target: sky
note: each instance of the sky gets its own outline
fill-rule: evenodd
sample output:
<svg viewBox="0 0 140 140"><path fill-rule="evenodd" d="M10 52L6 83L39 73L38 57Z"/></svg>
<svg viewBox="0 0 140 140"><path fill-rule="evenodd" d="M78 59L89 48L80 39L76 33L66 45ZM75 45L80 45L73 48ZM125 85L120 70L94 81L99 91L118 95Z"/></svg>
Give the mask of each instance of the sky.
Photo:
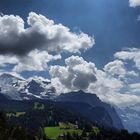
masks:
<svg viewBox="0 0 140 140"><path fill-rule="evenodd" d="M70 0L11 0L13 1L5 0L1 0L0 3L0 60L0 73L8 72L9 73L27 78L37 75L50 79L58 94L64 92L79 90L83 90L83 91L97 94L102 100L118 106L129 106L134 104L140 104L140 38L139 40L140 32L140 0Z"/></svg>

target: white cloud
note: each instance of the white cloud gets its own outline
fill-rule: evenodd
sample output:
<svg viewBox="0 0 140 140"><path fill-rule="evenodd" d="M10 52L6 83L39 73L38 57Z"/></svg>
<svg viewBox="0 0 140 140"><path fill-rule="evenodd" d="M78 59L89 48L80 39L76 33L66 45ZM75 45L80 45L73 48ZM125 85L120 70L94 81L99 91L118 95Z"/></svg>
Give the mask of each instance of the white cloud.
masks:
<svg viewBox="0 0 140 140"><path fill-rule="evenodd" d="M115 92L119 92L119 91L123 86L123 82L119 79L115 78L109 74L101 70L98 70L95 65L94 63L85 61L82 57L77 56L74 56L70 57L65 60L66 66L52 66L50 69L50 75L52 76L51 81L53 85L56 89L58 93L64 93L76 90L83 90L83 91L92 93L96 94L102 99L107 102L109 102L109 100L108 96ZM106 97L107 95L107 99Z"/></svg>
<svg viewBox="0 0 140 140"><path fill-rule="evenodd" d="M53 86L55 87L58 93L65 93L76 90L84 90L85 92L89 92L95 94L102 100L109 103L119 107L126 107L140 102L140 97L138 96L124 93L123 95L121 92L121 88L123 88L124 84L120 79L116 78L115 78L108 73L105 72L101 70L98 70L94 64L95 63L87 62L82 58L77 56L72 56L65 60L66 66L52 66L50 70L50 73L52 77L51 81Z"/></svg>
<svg viewBox="0 0 140 140"><path fill-rule="evenodd" d="M125 83L124 82L120 80L109 76L109 77L103 72L101 71L100 70L96 76L97 78L97 82L95 83L91 83L89 87L88 88L88 92L96 94L101 100L116 106L121 108L124 107L129 107L131 105L135 105L140 103L140 96L132 94L133 93L122 92L122 90L121 90L125 85Z"/></svg>
<svg viewBox="0 0 140 140"><path fill-rule="evenodd" d="M86 34L82 32L78 33L75 33L71 32L69 28L61 24L55 24L55 22L42 15L31 12L28 17L27 24L28 22L29 27L25 28L24 26L25 24L22 18L18 16L10 15L8 15L0 16L0 53L3 54L9 54L23 55L28 53L36 49L41 50L39 51L44 50L48 52L54 52L58 53L65 52L76 53L81 51L79 50L86 50L92 47L95 43L94 38L89 36Z"/></svg>
<svg viewBox="0 0 140 140"><path fill-rule="evenodd" d="M135 62L135 66L140 70L140 49L136 48L131 48L133 49L130 49L118 52L114 55L116 59L117 58L125 61L126 60L133 60Z"/></svg>
<svg viewBox="0 0 140 140"><path fill-rule="evenodd" d="M66 52L73 53L77 53L83 50L85 51L90 48L95 44L94 38L89 36L86 34L82 32L78 33L75 33L71 32L69 28L61 24L55 24L55 22L42 15L31 12L28 17L27 24L28 22L28 26L29 27L25 28L25 23L23 19L21 17L12 15L0 15L0 66L3 67L7 66L9 64L13 64L15 65L13 69L13 71L17 72L28 71L42 71L47 69L47 63L53 60L61 59L60 53Z"/></svg>
<svg viewBox="0 0 140 140"><path fill-rule="evenodd" d="M123 78L126 74L126 70L123 62L119 60L115 60L115 61L110 62L104 66L104 68L105 72L112 76L115 76L119 78Z"/></svg>
<svg viewBox="0 0 140 140"><path fill-rule="evenodd" d="M129 0L130 7L133 7L140 6L140 0Z"/></svg>
<svg viewBox="0 0 140 140"><path fill-rule="evenodd" d="M107 95L105 96L107 97L103 97L104 99L105 100L111 104L115 105L116 106L121 108L124 107L128 107L132 105L135 105L140 103L140 96L128 94L116 93L111 93ZM108 101L107 99L108 97Z"/></svg>
<svg viewBox="0 0 140 140"><path fill-rule="evenodd" d="M31 52L25 57L17 59L19 60L19 61L15 67L14 67L13 71L20 73L20 72L25 71L44 71L48 69L48 62L55 60L61 59L61 56L59 55L54 55L54 56L49 54L45 51L41 51L41 52L37 50L35 50Z"/></svg>
<svg viewBox="0 0 140 140"><path fill-rule="evenodd" d="M113 76L110 76L112 75L101 70L99 70L96 72L97 82L98 83L94 84L94 87L98 90L103 92L101 93L105 93L103 91L109 90L114 91L119 91L123 86L123 81L120 80L120 79Z"/></svg>
<svg viewBox="0 0 140 140"><path fill-rule="evenodd" d="M129 84L130 92L134 94L135 94L135 93L140 95L140 83L132 83L134 84Z"/></svg>
<svg viewBox="0 0 140 140"><path fill-rule="evenodd" d="M50 74L52 77L51 81L52 83L56 88L59 93L64 92L76 90L86 90L92 81L93 83L97 81L95 74L96 76L96 68L94 64L95 63L87 62L81 57L77 56L72 56L68 58L65 61L66 66L61 66L55 65L57 66L51 66L50 70Z"/></svg>
<svg viewBox="0 0 140 140"><path fill-rule="evenodd" d="M109 75L112 77L113 77L124 80L128 78L128 77L125 76L138 76L138 74L134 71L128 71L125 66L125 63L123 61L119 60L115 60L111 62L110 62L104 66L104 71Z"/></svg>
<svg viewBox="0 0 140 140"><path fill-rule="evenodd" d="M0 66L3 67L7 66L9 64L17 64L18 62L18 61L17 57L9 55L0 55Z"/></svg>
<svg viewBox="0 0 140 140"><path fill-rule="evenodd" d="M10 64L13 64L13 67L11 71L19 73L25 71L44 71L48 69L48 65L47 64L51 61L52 61L56 60L61 59L61 55L51 55L49 54L45 51L33 50L35 51L31 51L28 55L20 57L13 55L0 55L0 65L3 69Z"/></svg>

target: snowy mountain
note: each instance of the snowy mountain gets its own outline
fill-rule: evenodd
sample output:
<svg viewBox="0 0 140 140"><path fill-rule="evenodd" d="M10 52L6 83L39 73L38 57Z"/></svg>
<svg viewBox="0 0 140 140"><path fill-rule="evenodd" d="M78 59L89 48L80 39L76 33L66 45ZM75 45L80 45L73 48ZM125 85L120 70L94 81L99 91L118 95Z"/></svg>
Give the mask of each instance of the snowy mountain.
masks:
<svg viewBox="0 0 140 140"><path fill-rule="evenodd" d="M42 77L36 77L30 78L26 80L9 74L3 74L1 75L0 76L0 92L5 96L11 99L16 100L21 100L28 99L26 100L32 99L36 99L36 98L40 99L44 99L53 98L54 95L55 97L55 88L51 86L51 84L49 80L41 78Z"/></svg>

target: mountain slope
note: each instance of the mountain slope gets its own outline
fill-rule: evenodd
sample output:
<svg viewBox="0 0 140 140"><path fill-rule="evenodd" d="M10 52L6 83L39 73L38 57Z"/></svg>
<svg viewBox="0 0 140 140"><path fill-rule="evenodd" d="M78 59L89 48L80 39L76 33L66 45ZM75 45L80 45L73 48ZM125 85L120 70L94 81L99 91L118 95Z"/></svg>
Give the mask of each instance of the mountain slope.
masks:
<svg viewBox="0 0 140 140"><path fill-rule="evenodd" d="M96 95L88 93L84 93L83 91L78 91L80 92L73 92L66 94L62 94L56 98L56 101L63 102L72 103L68 105L70 106L74 109L81 113L81 114L89 116L88 119L89 117L92 121L92 117L93 119L96 115L97 118L100 118L100 123L104 123L102 124L109 127L113 127L119 129L123 129L123 126L121 121L117 113L114 108L110 106L110 105L103 102L99 99ZM75 105L74 107L74 103L83 103L90 105L88 106L85 109L84 107L86 106L82 106L82 104L78 107L78 105Z"/></svg>
<svg viewBox="0 0 140 140"><path fill-rule="evenodd" d="M25 100L21 101L11 100L5 99L5 100L0 102L0 110L6 112L10 125L14 124L19 124L25 128L27 128L31 131L36 131L40 127L54 126L58 126L60 122L69 122L75 124L76 124L82 128L85 126L89 125L91 127L93 124L90 120L74 111L70 111L66 109L65 109L57 103L49 100ZM18 114L18 116L14 115L17 114Z"/></svg>

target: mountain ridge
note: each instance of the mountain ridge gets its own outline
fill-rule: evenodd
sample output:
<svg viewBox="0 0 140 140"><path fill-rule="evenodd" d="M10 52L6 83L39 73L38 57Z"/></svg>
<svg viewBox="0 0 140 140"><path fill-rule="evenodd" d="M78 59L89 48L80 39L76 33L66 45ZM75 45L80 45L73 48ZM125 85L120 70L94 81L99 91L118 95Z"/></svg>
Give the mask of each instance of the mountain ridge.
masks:
<svg viewBox="0 0 140 140"><path fill-rule="evenodd" d="M45 99L52 98L55 94L54 95L55 89L55 88L51 86L51 85L50 81L46 79L36 78L22 79L9 74L5 74L5 73L1 75L0 76L0 92L4 95L14 100L23 100L28 99L26 100L33 99Z"/></svg>
<svg viewBox="0 0 140 140"><path fill-rule="evenodd" d="M92 108L99 107L106 110L107 114L106 112L106 116L108 113L109 115L112 119L112 124L115 128L119 129L123 129L124 128L120 119L116 111L115 112L115 108L108 104L101 101L95 94L85 93L83 91L80 91L76 92L71 92L66 94L62 94L56 98L56 101L63 102L71 102L78 103L76 102L81 103L85 103L89 104Z"/></svg>
<svg viewBox="0 0 140 140"><path fill-rule="evenodd" d="M4 74L0 76L0 80L1 94L5 97L12 100L49 100L47 99L57 102L65 103L64 107L65 106L70 107L68 108L76 111L86 117L92 121L93 121L94 118L100 124L102 124L107 127L113 127L117 129L122 129L124 128L119 117L114 108L110 105L101 101L95 94L85 93L82 91L72 92L59 95L59 96L55 94L55 88L51 86L51 82L49 80L37 78L22 79L11 75L5 74ZM81 105L84 110L79 109L81 108L81 107L75 108L73 106L74 102L77 103L81 103ZM89 115L84 115L84 114L88 114Z"/></svg>

